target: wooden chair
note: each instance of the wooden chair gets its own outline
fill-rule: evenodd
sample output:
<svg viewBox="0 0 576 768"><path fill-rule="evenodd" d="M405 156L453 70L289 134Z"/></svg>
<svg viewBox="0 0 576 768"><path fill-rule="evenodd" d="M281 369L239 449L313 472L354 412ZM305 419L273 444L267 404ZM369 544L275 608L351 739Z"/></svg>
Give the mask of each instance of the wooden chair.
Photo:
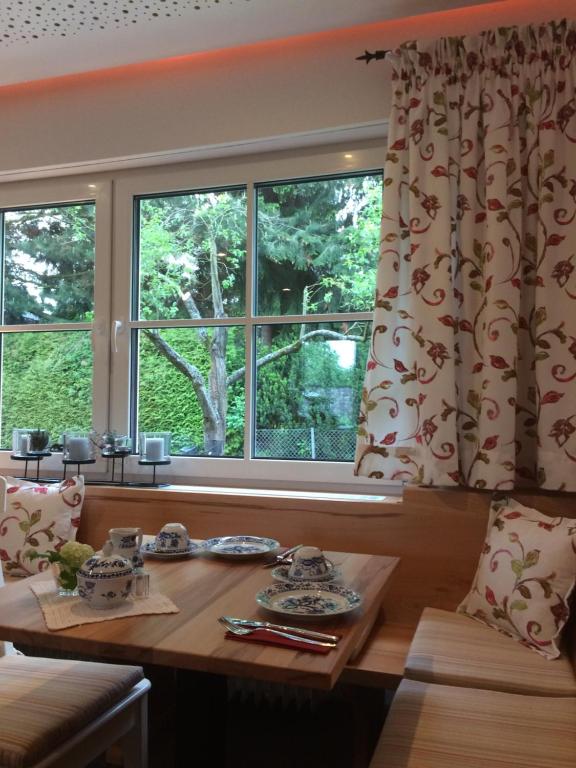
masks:
<svg viewBox="0 0 576 768"><path fill-rule="evenodd" d="M147 695L150 685L139 667L19 656L6 656L0 660L0 768L83 768L114 744L119 743L123 754L125 768L147 768Z"/></svg>

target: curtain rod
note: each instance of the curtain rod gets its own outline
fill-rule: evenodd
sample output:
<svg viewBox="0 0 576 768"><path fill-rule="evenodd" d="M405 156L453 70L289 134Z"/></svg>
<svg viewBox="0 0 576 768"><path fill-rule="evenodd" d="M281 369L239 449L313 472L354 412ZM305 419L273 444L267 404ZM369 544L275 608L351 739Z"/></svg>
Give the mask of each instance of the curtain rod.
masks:
<svg viewBox="0 0 576 768"><path fill-rule="evenodd" d="M360 56L356 57L356 60L365 61L367 65L373 60L378 60L385 59L387 54L391 52L390 50L377 50L373 52L369 52L368 50L365 50L364 54Z"/></svg>

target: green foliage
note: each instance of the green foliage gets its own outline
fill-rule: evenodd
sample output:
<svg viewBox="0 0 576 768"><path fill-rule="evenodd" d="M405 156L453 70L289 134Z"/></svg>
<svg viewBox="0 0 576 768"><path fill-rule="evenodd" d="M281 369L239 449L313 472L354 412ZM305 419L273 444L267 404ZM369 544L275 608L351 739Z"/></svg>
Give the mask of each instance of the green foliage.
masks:
<svg viewBox="0 0 576 768"><path fill-rule="evenodd" d="M140 316L146 319L190 318L190 311L186 301L191 299L200 317L216 317L211 280L211 267L215 266L222 295L224 314L228 316L242 315L244 310L246 239L246 194L244 190L226 190L218 192L207 192L142 199L139 204Z"/></svg>
<svg viewBox="0 0 576 768"><path fill-rule="evenodd" d="M60 436L65 429L89 429L92 422L92 353L88 332L84 331L6 334L3 339L3 382L1 447L11 447L12 433L13 428L43 428L49 431L52 442L60 442Z"/></svg>
<svg viewBox="0 0 576 768"><path fill-rule="evenodd" d="M177 454L184 450L192 450L201 455L204 449L204 437L203 416L193 389L187 380L165 357L158 353L144 333L140 338L139 397L139 431L172 431L172 453ZM162 331L162 335L171 346L189 362L194 365L206 376L210 367L210 356L204 345L199 341L197 329L167 329ZM232 387L229 394L228 431L225 456L241 456L243 452L244 416L244 389L242 381ZM242 366L244 353L244 336L242 328L233 327L228 331L227 360L230 370Z"/></svg>
<svg viewBox="0 0 576 768"><path fill-rule="evenodd" d="M95 241L95 206L91 203L84 204L6 212L5 217L5 324L39 322L64 322L89 320L93 315L94 251Z"/></svg>

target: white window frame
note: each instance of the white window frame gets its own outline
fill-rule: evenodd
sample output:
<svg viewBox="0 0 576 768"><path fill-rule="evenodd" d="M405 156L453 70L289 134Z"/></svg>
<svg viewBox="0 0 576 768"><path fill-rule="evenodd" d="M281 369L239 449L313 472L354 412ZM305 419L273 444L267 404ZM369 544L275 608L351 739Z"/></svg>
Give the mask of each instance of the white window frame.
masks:
<svg viewBox="0 0 576 768"><path fill-rule="evenodd" d="M246 404L244 458L173 456L171 465L162 468L162 481L247 487L288 487L304 490L319 489L374 493L387 492L383 484L353 476L353 462L334 462L249 458L252 442L251 396L252 390L252 362L248 340L255 325L335 321L334 315L313 315L257 316L252 313L254 284L253 265L254 239L252 210L255 184L381 170L385 156L381 147L330 147L266 154L241 158L230 158L207 162L126 172L114 181L114 202L112 328L116 329L112 343L111 378L111 428L128 431L130 399L130 342L133 329L149 327L192 327L242 323L246 328ZM240 186L247 188L248 221L246 267L246 318L188 320L148 321L131 320L132 275L134 231L133 226L134 199L141 196L164 194ZM127 472L149 475L149 469L138 467L136 456L127 460ZM339 315L337 319L372 320L372 312ZM389 488L393 493L395 484L391 483Z"/></svg>
<svg viewBox="0 0 576 768"><path fill-rule="evenodd" d="M253 189L256 184L382 170L385 152L380 141L353 144L331 145L134 169L106 173L31 180L0 184L0 208L36 207L94 200L96 204L95 315L93 323L25 325L0 327L1 332L91 329L94 359L93 380L93 426L98 432L109 428L128 432L130 424L130 342L133 328L152 326L206 326L223 323L212 319L150 322L131 320L133 223L134 197L240 186L247 188L248 218L246 276L246 316L240 320L251 336L254 325L333 321L333 315L256 316L248 311L252 307L254 234L252 230ZM402 484L370 480L353 476L353 462L335 462L250 458L252 422L248 406L246 410L244 458L172 456L172 464L161 468L157 478L164 482L196 486L274 489L286 489L299 495L317 491L362 494L398 494ZM126 476L148 481L151 469L139 466L136 454L126 459ZM55 454L42 462L41 471L52 477L62 476L61 454ZM10 450L0 451L0 473L19 474L22 468L10 459ZM246 344L246 396L253 390L250 344ZM87 476L105 480L107 464L100 458ZM338 319L353 318L372 321L372 312L339 315ZM226 318L224 324L237 325L238 318Z"/></svg>
<svg viewBox="0 0 576 768"><path fill-rule="evenodd" d="M69 203L93 201L95 206L94 319L90 322L0 325L0 332L4 334L19 332L77 331L82 330L91 332L93 359L93 380L92 389L93 427L100 431L106 428L109 417L110 321L111 299L110 287L111 261L112 187L111 181L105 178L77 179L67 178L21 182L0 185L0 209L29 208L55 206ZM41 470L57 477L64 472L60 453L42 460ZM23 467L10 460L10 450L2 450L0 454L0 470L19 475ZM105 471L105 462L101 460L94 466L96 471ZM59 436L51 435L52 441Z"/></svg>

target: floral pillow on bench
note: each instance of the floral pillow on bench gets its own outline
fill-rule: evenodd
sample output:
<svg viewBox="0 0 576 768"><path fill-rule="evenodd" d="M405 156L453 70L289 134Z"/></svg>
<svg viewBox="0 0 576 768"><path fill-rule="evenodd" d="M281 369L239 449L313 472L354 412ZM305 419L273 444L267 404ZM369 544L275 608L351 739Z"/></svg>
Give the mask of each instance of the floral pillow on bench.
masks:
<svg viewBox="0 0 576 768"><path fill-rule="evenodd" d="M569 617L569 599L576 580L576 519L547 516L512 499L492 502L487 534L471 591L458 608L458 612L466 614L518 640L547 658L553 659L559 657L558 638Z"/></svg>
<svg viewBox="0 0 576 768"><path fill-rule="evenodd" d="M0 492L4 502L0 509L0 559L5 575L23 577L45 570L50 565L45 558L30 559L31 551L42 552L57 551L66 541L75 540L80 521L81 510L84 497L84 477L77 476L53 485L44 485L25 480L20 480L10 477L0 478L0 483L5 486L5 493Z"/></svg>

